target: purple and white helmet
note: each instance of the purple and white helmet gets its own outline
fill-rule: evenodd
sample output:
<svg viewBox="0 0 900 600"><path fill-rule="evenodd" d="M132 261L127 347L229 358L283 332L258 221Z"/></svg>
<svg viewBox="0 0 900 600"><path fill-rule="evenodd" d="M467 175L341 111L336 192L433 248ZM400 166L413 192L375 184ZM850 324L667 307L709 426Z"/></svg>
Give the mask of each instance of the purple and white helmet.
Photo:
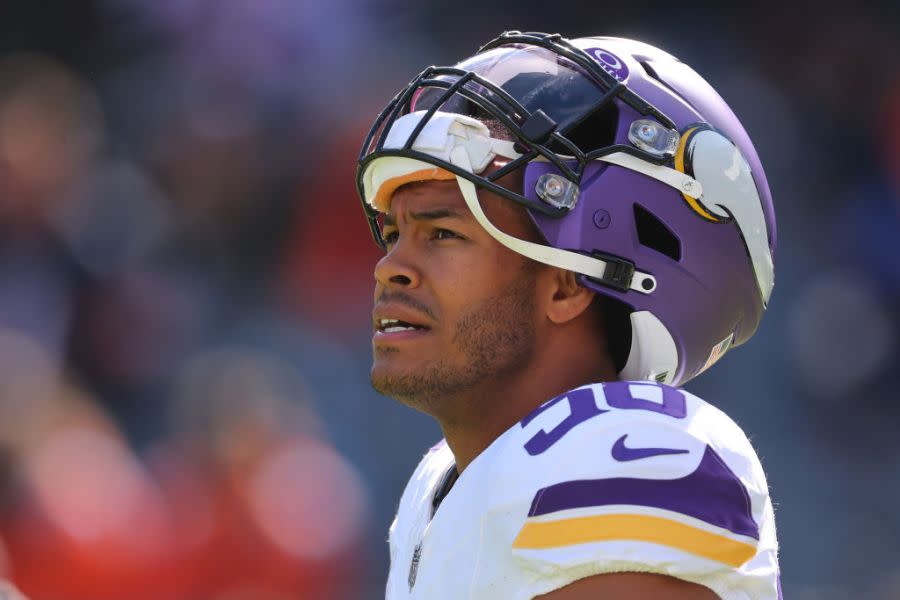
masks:
<svg viewBox="0 0 900 600"><path fill-rule="evenodd" d="M407 182L435 179L455 179L473 216L498 242L529 258L579 273L581 284L624 305L629 313L630 337L626 326L626 360L619 377L681 385L709 367L731 347L743 343L755 333L774 283L775 217L766 177L747 133L722 98L696 72L664 51L634 40L600 37L568 40L557 34L506 32L455 67L428 67L394 98L376 120L363 145L356 183L376 241L384 247L377 218L388 209L392 192ZM509 236L492 225L477 202L476 185L525 206L547 243L539 244ZM505 188L497 181L515 170L523 174L523 192ZM499 161L507 164L498 170L486 169Z"/></svg>

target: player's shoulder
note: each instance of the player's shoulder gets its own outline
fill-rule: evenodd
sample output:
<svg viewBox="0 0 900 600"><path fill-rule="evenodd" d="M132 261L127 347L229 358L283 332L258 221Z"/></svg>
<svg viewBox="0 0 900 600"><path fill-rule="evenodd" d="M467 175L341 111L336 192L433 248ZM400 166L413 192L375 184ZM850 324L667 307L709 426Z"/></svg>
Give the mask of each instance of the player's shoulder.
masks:
<svg viewBox="0 0 900 600"><path fill-rule="evenodd" d="M501 507L522 506L523 518L513 524L512 548L525 569L538 572L547 585L564 585L570 576L632 570L666 573L709 586L726 599L726 586L753 590L752 597L767 598L777 576L777 546L767 484L756 453L741 428L720 410L684 390L650 382L613 382L579 387L542 405L508 432L497 453L493 473L492 503ZM756 572L749 580L740 573Z"/></svg>

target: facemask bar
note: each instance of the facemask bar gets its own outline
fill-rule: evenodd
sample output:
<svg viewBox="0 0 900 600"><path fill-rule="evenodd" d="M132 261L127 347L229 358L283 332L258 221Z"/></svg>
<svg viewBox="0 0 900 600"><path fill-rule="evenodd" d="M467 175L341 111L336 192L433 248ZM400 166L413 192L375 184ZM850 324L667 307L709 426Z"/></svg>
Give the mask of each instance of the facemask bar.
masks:
<svg viewBox="0 0 900 600"><path fill-rule="evenodd" d="M493 182L515 169L540 155L552 163L570 180L579 181L589 157L563 136L555 132L549 138L573 152L571 157L559 155L548 148L549 142L542 144L529 139L524 135L522 128L532 114L504 90L490 81L473 72L451 67L430 67L424 71L402 92L397 96L379 117L366 139L360 157L361 166L379 156L400 155L414 157L410 152L415 140L427 122L436 111L455 94L462 96L495 119L515 135L525 151L515 164L507 165L503 170L483 179ZM412 133L402 149L385 150L384 145L391 125L409 105L412 96L417 90L427 88L445 88L445 92L426 112L426 116ZM470 83L476 84L495 95L514 109L515 115L510 115L495 103L490 101L476 91L465 86ZM525 204L534 209L552 216L563 216L543 205L531 204L525 199ZM574 170L565 161L573 158L578 163ZM379 134L375 147L371 147L375 134ZM438 77L457 77L453 82ZM522 120L523 124L517 123L516 119Z"/></svg>
<svg viewBox="0 0 900 600"><path fill-rule="evenodd" d="M539 110L531 113L502 88L474 72L452 67L428 67L397 94L379 115L365 139L360 155L357 176L357 186L373 237L380 247L386 247L377 222L378 211L368 205L364 200L363 177L366 167L371 161L384 156L403 156L432 164L530 209L555 218L564 217L568 210L528 199L495 183L499 179L539 157L552 163L564 177L579 185L588 161L617 154L621 157L613 162L622 163L621 153L634 157L632 164L643 163L643 169L662 164L665 160L629 145L614 144L585 153L565 136L596 111L618 98L642 114L654 117L667 127L674 128L674 124L668 117L601 68L584 52L557 34L523 33L514 31L505 33L481 48L478 53L509 44L540 47L567 59L593 77L605 91L594 105L562 130L555 129L542 140L526 134L530 121L548 117ZM482 177L412 148L417 138L432 115L457 93L499 122L516 138L517 146L522 155L489 176ZM426 88L444 88L444 93L427 109L426 114L401 148L384 149L384 144L394 122L409 110L415 92ZM513 115L477 90L470 89L474 85L486 90L512 109ZM566 155L550 149L550 145L565 149Z"/></svg>
<svg viewBox="0 0 900 600"><path fill-rule="evenodd" d="M455 94L459 94L498 120L511 132L516 135L521 126L515 121L515 117L526 119L532 115L517 100L500 87L473 72L452 68L432 68L427 71L428 77L418 83L417 89L434 88L446 88L445 92L426 112L425 117L411 134L403 150L407 151L411 149L418 135L436 111ZM587 159L586 155L567 140L562 141L577 153L576 158L579 162L580 168L574 171L558 156L542 145L520 138L520 144L535 147L499 171L485 178L492 182L540 155L551 161L571 180L580 180L580 176ZM493 102L489 102L475 91L465 87L470 81L488 90L510 106L515 111L515 115L509 115ZM530 207L553 216L562 216L552 211L548 213L543 205L535 205ZM437 76L459 76L458 80L451 85L449 81L437 79ZM380 138L378 150L383 150L383 144L387 137L386 133Z"/></svg>
<svg viewBox="0 0 900 600"><path fill-rule="evenodd" d="M495 183L499 177L541 155L577 180L577 176L560 158L544 147L533 148L511 162L503 172L489 177L482 177L412 148L423 127L439 108L455 94L461 95L500 123L516 136L521 128L510 115L477 93L465 87L467 83L473 82L499 97L521 115L529 115L528 111L506 92L473 72L452 68L430 67L421 73L407 88L397 95L379 116L365 140L362 150L357 175L357 187L376 243L384 248L384 242L376 221L378 213L365 202L362 178L366 165L373 160L386 156L401 156L421 160L463 177L506 198L553 217L563 216L566 211L530 200ZM402 148L385 149L384 145L393 124L409 107L410 101L415 91L425 88L445 88L445 92L434 102ZM453 82L436 78L441 76L457 78ZM520 142L529 143L525 138L519 137ZM587 162L582 152L581 161Z"/></svg>

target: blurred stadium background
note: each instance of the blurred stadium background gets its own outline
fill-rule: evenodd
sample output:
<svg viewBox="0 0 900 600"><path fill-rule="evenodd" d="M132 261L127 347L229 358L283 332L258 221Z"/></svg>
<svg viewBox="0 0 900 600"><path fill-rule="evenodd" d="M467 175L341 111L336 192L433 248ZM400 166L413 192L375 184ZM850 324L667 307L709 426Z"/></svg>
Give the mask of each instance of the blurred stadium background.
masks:
<svg viewBox="0 0 900 600"><path fill-rule="evenodd" d="M723 94L746 125L767 168L779 219L777 283L769 313L755 339L687 387L728 411L751 436L764 462L777 506L786 599L899 599L900 595L900 24L898 2L663 2L575 3L377 0L4 0L0 4L0 574L16 582L33 600L353 600L381 598L387 563L386 531L403 485L422 452L440 437L431 421L376 395L368 386L371 268L377 257L354 193L355 155L367 125L389 97L426 64L453 64L505 28L632 36L660 45L696 68Z"/></svg>

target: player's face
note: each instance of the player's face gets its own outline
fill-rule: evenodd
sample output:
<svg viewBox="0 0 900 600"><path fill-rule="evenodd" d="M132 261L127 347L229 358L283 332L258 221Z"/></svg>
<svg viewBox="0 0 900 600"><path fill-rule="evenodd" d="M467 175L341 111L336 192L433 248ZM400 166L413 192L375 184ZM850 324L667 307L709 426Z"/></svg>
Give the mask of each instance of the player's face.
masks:
<svg viewBox="0 0 900 600"><path fill-rule="evenodd" d="M403 186L394 194L383 232L389 250L376 266L372 382L376 390L432 414L440 412L442 399L503 382L524 373L534 350L536 313L536 282L540 266L500 245L478 224L466 206L456 181L432 181ZM491 222L508 233L521 238L534 238L534 228L523 209L493 194L480 192L483 207Z"/></svg>

